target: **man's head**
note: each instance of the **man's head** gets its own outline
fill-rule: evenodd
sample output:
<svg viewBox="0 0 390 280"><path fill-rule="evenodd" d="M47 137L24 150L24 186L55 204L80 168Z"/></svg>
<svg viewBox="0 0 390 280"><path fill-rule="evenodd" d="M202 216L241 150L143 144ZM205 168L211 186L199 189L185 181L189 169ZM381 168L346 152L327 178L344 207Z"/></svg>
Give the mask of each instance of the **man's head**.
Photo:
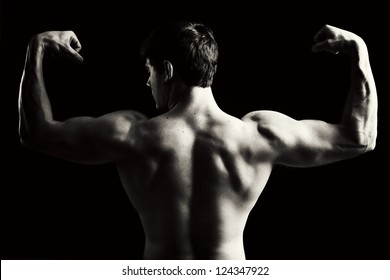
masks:
<svg viewBox="0 0 390 280"><path fill-rule="evenodd" d="M145 40L141 48L141 57L145 60L148 71L153 67L154 74L160 75L159 81L153 81L151 74L148 81L148 85L152 87L152 94L154 90L154 86L162 86L165 79L161 76L170 79L177 74L187 87L211 87L217 67L218 51L218 47L211 30L203 24L179 21L175 21L163 25L155 29ZM156 100L157 94L153 93Z"/></svg>

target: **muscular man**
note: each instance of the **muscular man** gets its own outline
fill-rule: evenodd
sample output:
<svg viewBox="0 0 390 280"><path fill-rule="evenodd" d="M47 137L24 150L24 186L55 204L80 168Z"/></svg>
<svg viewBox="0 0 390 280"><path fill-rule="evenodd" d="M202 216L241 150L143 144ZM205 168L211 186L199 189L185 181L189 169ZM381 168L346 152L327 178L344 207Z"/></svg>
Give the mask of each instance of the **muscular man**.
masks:
<svg viewBox="0 0 390 280"><path fill-rule="evenodd" d="M265 186L275 164L302 167L318 166L354 157L374 149L377 130L377 98L374 80L370 67L367 48L363 40L353 33L328 25L320 29L315 37L314 52L325 51L336 54L342 52L349 55L351 63L351 81L349 93L340 123L333 124L318 120L295 120L281 113L272 111L260 111L250 112L240 119L223 112L214 100L211 87L217 67L218 47L211 30L204 25L184 22L177 22L155 29L143 44L142 53L149 76L147 84L151 89L157 108L162 114L150 119L136 111L118 111L97 118L87 117L75 117L62 122L53 119L49 98L46 91L42 69L43 56L47 53L68 57L77 62L83 62L79 53L81 46L75 34L70 31L57 31L41 33L33 37L28 45L25 67L21 82L19 103L20 121L20 137L22 144L30 148L64 159L88 164L115 163L125 190L140 216L146 239L144 259L244 259L243 234L248 216Z"/></svg>

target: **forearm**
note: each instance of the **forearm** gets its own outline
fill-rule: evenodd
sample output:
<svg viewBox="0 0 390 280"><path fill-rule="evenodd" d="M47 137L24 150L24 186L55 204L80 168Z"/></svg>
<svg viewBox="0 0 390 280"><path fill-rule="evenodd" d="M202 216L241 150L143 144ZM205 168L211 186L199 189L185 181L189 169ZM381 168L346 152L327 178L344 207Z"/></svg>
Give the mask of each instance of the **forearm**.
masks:
<svg viewBox="0 0 390 280"><path fill-rule="evenodd" d="M356 41L356 53L350 57L351 61L351 75L349 92L341 121L344 126L356 131L360 132L365 135L363 140L368 149L373 149L375 145L377 130L377 96L374 78L370 66L368 52L365 43L362 41Z"/></svg>
<svg viewBox="0 0 390 280"><path fill-rule="evenodd" d="M44 48L38 37L34 37L30 42L27 49L26 59L20 86L19 97L19 133L22 141L25 141L33 135L34 135L44 128L46 124L52 121L52 114L51 105L46 90L43 75L43 71L42 67L44 54Z"/></svg>

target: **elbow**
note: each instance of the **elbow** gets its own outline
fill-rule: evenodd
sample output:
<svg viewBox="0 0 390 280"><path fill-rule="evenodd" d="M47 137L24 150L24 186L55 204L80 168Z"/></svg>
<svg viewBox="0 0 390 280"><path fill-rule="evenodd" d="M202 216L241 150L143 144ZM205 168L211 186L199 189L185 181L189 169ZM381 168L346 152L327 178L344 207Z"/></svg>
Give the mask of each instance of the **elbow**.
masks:
<svg viewBox="0 0 390 280"><path fill-rule="evenodd" d="M27 146L27 142L25 138L20 136L19 135L19 140L21 145L25 147Z"/></svg>
<svg viewBox="0 0 390 280"><path fill-rule="evenodd" d="M27 147L28 146L27 142L28 143L27 139L28 139L26 131L22 125L20 123L18 131L20 144L23 146Z"/></svg>
<svg viewBox="0 0 390 280"><path fill-rule="evenodd" d="M353 149L356 153L357 155L366 153L374 150L376 146L376 131L371 133L368 133L360 131L354 131L353 136L350 138Z"/></svg>
<svg viewBox="0 0 390 280"><path fill-rule="evenodd" d="M372 151L375 149L377 140L377 130L375 127L370 133L366 135L366 139L367 143L366 150L367 152Z"/></svg>
<svg viewBox="0 0 390 280"><path fill-rule="evenodd" d="M35 149L33 138L30 132L29 134L25 129L19 129L19 140L21 145L27 148L31 149Z"/></svg>
<svg viewBox="0 0 390 280"><path fill-rule="evenodd" d="M369 152L374 150L376 147L377 134L376 131L373 133L371 133L367 135L365 134L364 140L361 142L360 143L364 148L363 153Z"/></svg>
<svg viewBox="0 0 390 280"><path fill-rule="evenodd" d="M27 135L19 133L19 140L21 145L27 148L32 148L31 141L31 139L30 141L28 136L27 138Z"/></svg>
<svg viewBox="0 0 390 280"><path fill-rule="evenodd" d="M367 152L372 151L375 149L376 145L376 134L374 137L370 137L368 138L368 142L366 148L366 150Z"/></svg>
<svg viewBox="0 0 390 280"><path fill-rule="evenodd" d="M44 126L43 128L42 126L38 127L34 126L35 127L20 125L19 130L19 140L22 146L23 146L30 149L40 151L49 145L47 140L48 136L47 131Z"/></svg>
<svg viewBox="0 0 390 280"><path fill-rule="evenodd" d="M376 145L375 143L373 144L371 144L367 146L366 152L369 152L374 150Z"/></svg>

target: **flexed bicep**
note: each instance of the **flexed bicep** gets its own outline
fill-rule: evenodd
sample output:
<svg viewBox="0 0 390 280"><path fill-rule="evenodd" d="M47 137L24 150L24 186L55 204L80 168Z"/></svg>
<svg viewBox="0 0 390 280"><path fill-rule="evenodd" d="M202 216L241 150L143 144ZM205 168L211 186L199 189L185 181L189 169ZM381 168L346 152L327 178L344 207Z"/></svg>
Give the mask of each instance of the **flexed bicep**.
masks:
<svg viewBox="0 0 390 280"><path fill-rule="evenodd" d="M296 120L280 113L269 111L261 111L253 112L245 116L243 120L257 124L258 136L267 143L273 162L277 164L306 167L328 164L334 162L354 157L374 149L376 144L377 130L377 110L378 104L375 83L369 62L368 49L362 38L351 32L329 25L324 25L314 37L313 52L323 51L334 53L342 52L350 57L351 64L350 87L341 119L337 125L318 120Z"/></svg>
<svg viewBox="0 0 390 280"><path fill-rule="evenodd" d="M139 113L131 111L121 111L108 114L98 118L88 117L77 117L62 121L58 121L53 118L51 104L46 89L42 69L44 54L49 53L56 56L66 56L78 62L82 62L82 58L78 53L82 46L73 31L49 31L34 36L28 45L25 64L20 86L19 99L19 132L21 143L28 147L63 159L92 164L109 162L114 160L118 157L132 125L146 118Z"/></svg>
<svg viewBox="0 0 390 280"><path fill-rule="evenodd" d="M97 118L91 117L75 117L62 122L53 121L50 125L46 126L44 132L44 137L39 137L35 138L37 142L33 143L36 150L67 160L87 164L101 164L114 161L124 154L124 150L131 149L131 140L129 136L131 127L141 120L145 119L144 117L140 118L140 113L129 111L117 111Z"/></svg>
<svg viewBox="0 0 390 280"><path fill-rule="evenodd" d="M303 120L299 121L295 121L285 128L289 132L289 136L283 135L287 140L283 141L285 147L277 154L276 163L300 167L308 167L328 164L357 156L364 152L367 148L364 144L365 135L360 132L351 130L343 126L332 124L318 120Z"/></svg>
<svg viewBox="0 0 390 280"><path fill-rule="evenodd" d="M245 118L246 121L255 121L260 138L267 142L273 163L276 164L299 167L309 167L323 165L353 157L357 156L365 150L365 146L358 144L362 142L360 138L365 136L360 133L346 128L340 125L331 124L320 120L296 120L290 117L280 113L272 111L259 111L248 114Z"/></svg>

